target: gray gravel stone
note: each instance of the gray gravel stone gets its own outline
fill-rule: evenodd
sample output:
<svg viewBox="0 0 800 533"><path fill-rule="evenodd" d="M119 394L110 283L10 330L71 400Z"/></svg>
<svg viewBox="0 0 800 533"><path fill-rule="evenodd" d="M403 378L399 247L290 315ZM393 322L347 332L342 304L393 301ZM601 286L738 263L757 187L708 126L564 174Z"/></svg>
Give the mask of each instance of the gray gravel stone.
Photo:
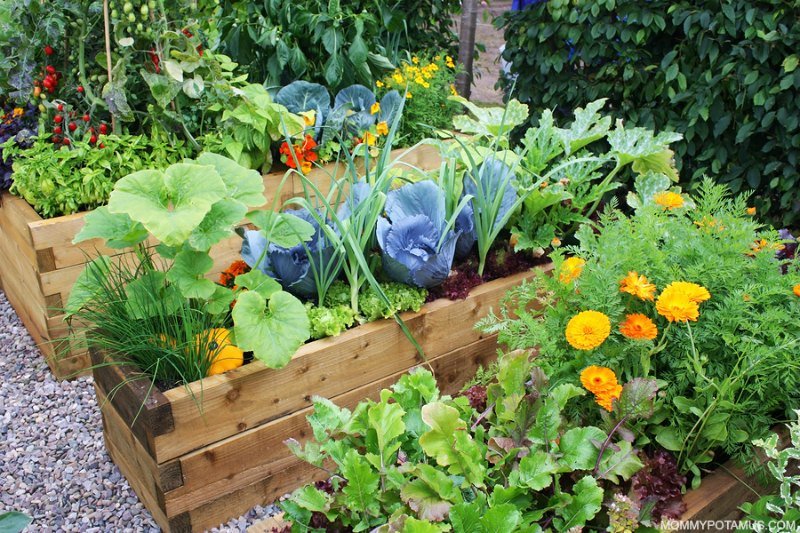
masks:
<svg viewBox="0 0 800 533"><path fill-rule="evenodd" d="M34 517L34 523L25 531L102 532L152 532L160 530L149 513L106 453L102 433L102 422L90 376L60 383L54 379L40 353L3 293L0 290L0 511L20 510ZM278 512L275 506L257 507L211 532L244 532L248 526Z"/></svg>

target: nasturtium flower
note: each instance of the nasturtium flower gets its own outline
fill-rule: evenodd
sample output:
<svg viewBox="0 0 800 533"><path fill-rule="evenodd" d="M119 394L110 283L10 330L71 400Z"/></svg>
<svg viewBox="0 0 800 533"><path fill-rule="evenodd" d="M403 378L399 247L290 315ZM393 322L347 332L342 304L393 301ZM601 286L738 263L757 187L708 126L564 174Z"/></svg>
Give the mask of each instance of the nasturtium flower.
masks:
<svg viewBox="0 0 800 533"><path fill-rule="evenodd" d="M388 125L386 121L382 121L377 123L376 128L376 133L383 136L388 135L389 131L389 129Z"/></svg>
<svg viewBox="0 0 800 533"><path fill-rule="evenodd" d="M580 350L591 350L598 347L606 340L610 333L611 327L609 318L604 314L600 312L592 310L588 310L575 315L568 323L565 332L566 339L571 346Z"/></svg>
<svg viewBox="0 0 800 533"><path fill-rule="evenodd" d="M367 131L364 135L364 142L369 146L373 146L376 144L378 137L374 134L370 133L372 132Z"/></svg>
<svg viewBox="0 0 800 533"><path fill-rule="evenodd" d="M249 265L244 260L236 260L225 270L220 274L218 283L223 286L229 288L236 289L235 280L236 276L244 274L250 271ZM253 260L256 261L257 257Z"/></svg>
<svg viewBox="0 0 800 533"><path fill-rule="evenodd" d="M568 284L580 277L586 262L584 259L577 257L570 257L563 262L559 270L559 281L564 284Z"/></svg>
<svg viewBox="0 0 800 533"><path fill-rule="evenodd" d="M756 215L757 211L756 207L748 207L746 210L747 214L751 216L752 216Z"/></svg>
<svg viewBox="0 0 800 533"><path fill-rule="evenodd" d="M640 275L634 271L630 271L627 276L620 281L620 291L633 295L642 300L653 300L656 290L656 286L650 282L644 275Z"/></svg>
<svg viewBox="0 0 800 533"><path fill-rule="evenodd" d="M370 114L374 115L379 113L381 109L380 104L379 102L375 102L370 108Z"/></svg>
<svg viewBox="0 0 800 533"><path fill-rule="evenodd" d="M800 284L798 284L793 287L793 292L796 296L800 297Z"/></svg>
<svg viewBox="0 0 800 533"><path fill-rule="evenodd" d="M655 195L653 198L654 202L668 210L676 209L684 206L684 199L680 194L669 191L665 191Z"/></svg>
<svg viewBox="0 0 800 533"><path fill-rule="evenodd" d="M654 340L658 334L658 330L655 324L650 318L643 314L637 313L626 315L626 320L620 326L620 331L625 337L636 340Z"/></svg>
<svg viewBox="0 0 800 533"><path fill-rule="evenodd" d="M582 385L594 395L597 403L608 411L612 410L613 400L620 398L622 387L618 382L616 374L609 367L589 366L582 371L580 377Z"/></svg>
<svg viewBox="0 0 800 533"><path fill-rule="evenodd" d="M686 282L673 282L664 289L656 301L656 309L659 314L671 322L677 322L696 321L699 316L699 304L711 298L710 294L707 289L697 284Z"/></svg>

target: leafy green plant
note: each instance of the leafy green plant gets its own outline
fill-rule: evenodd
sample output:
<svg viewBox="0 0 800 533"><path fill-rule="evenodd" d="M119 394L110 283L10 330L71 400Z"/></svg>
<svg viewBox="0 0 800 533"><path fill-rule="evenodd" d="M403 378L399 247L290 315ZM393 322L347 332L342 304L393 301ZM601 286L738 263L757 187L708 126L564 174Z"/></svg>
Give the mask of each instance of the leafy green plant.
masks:
<svg viewBox="0 0 800 533"><path fill-rule="evenodd" d="M238 97L233 99L232 107L224 110L221 117L222 125L219 137L218 151L233 159L246 168L259 169L263 172L267 172L273 164L272 145L284 137L284 130L293 135L301 133L305 126L302 118L289 112L283 105L276 103L263 86L256 84L248 84L241 89Z"/></svg>
<svg viewBox="0 0 800 533"><path fill-rule="evenodd" d="M629 198L635 213L629 217L611 208L604 211L597 222L584 224L577 233L579 244L566 249L577 256L566 260L560 250L553 255L556 275L540 277L509 292L499 315L492 315L479 325L487 332L498 332L500 341L514 348L541 347L537 363L557 381L575 382L581 369L590 365L610 367L629 379L651 375L660 381L665 398L664 410L654 418L649 432L660 446L677 453L681 471L692 471L698 484L701 467L723 452L743 460L751 451L747 440L761 436L796 402L797 336L791 333L791 324L798 319L800 301L790 289L800 281L798 264L776 259L775 252L781 245L776 231L762 228L748 213L744 197L729 199L725 188L706 181L693 201L678 189L666 190L672 183L666 176L651 173L636 180L638 192ZM698 313L680 316L670 313L668 293L676 294L675 281L697 284L698 303L684 306ZM569 341L573 320L588 327L592 342ZM578 320L585 310L605 317L586 322Z"/></svg>
<svg viewBox="0 0 800 533"><path fill-rule="evenodd" d="M430 48L453 47L458 40L452 30L452 14L460 9L458 2L451 0L399 0L391 2L304 0L288 4L279 0L270 0L260 3L229 1L223 3L219 24L222 42L227 53L249 68L250 80L277 86L282 86L299 79L322 83L335 91L357 82L370 88L379 76L394 67L388 56L398 56L400 50L419 50ZM414 36L409 35L408 28L413 28Z"/></svg>
<svg viewBox="0 0 800 533"><path fill-rule="evenodd" d="M192 154L192 150L182 142L170 140L166 135L154 131L151 137L124 135L120 136L110 135L103 137L103 147L93 145L89 140L75 141L70 147L54 148L47 136L38 137L30 148L20 148L12 137L2 148L6 157L13 157L14 182L10 192L25 199L44 218L74 213L105 204L115 182L127 174L147 168L163 168Z"/></svg>
<svg viewBox="0 0 800 533"><path fill-rule="evenodd" d="M497 379L489 388L490 407L480 413L470 407L466 398L441 397L433 377L427 370L418 369L402 377L390 390L382 390L379 401L363 401L352 412L322 398L314 398L314 413L308 417L314 438L303 445L292 439L286 443L299 457L320 468L332 466L330 481L322 486L309 485L294 492L282 505L297 531L322 527L385 531L525 531L550 524L559 531L583 526L592 521L602 506L605 482L622 483L642 466L630 442L622 440L611 446L615 432L591 426L575 427L561 414L564 408L585 391L569 384L551 385L539 370L532 373L528 353L514 353L501 357ZM633 408L634 385L627 387L616 407L616 416ZM655 396L643 395L635 399L644 414Z"/></svg>
<svg viewBox="0 0 800 533"><path fill-rule="evenodd" d="M669 145L680 140L682 136L672 133L656 133L642 128L625 128L619 121L612 130L612 118L598 113L607 102L602 98L574 111L574 121L567 129L555 126L553 114L549 109L542 112L537 125L527 129L523 137L519 177L520 186L526 196L520 215L514 220L515 250L537 250L559 245L562 240L569 240L579 224L589 221L603 200L629 180L631 175L642 176L652 171L661 173L676 182L678 178Z"/></svg>
<svg viewBox="0 0 800 533"><path fill-rule="evenodd" d="M132 320L150 318L147 314L174 316L175 311L187 309L216 324L225 322L229 313L232 317L234 344L271 367L281 367L287 364L295 351L309 336L308 318L303 304L293 296L283 291L278 283L257 269L235 277L235 290L216 284L205 277L214 266L208 250L215 244L234 233L234 227L244 219L248 208L265 204L261 175L217 154L203 153L195 160L172 165L163 171L145 170L131 174L118 181L106 207L102 207L87 215L85 225L74 242L101 237L112 249L140 245L149 235L161 241L155 251L172 263L163 270L149 274L141 254L133 258L130 279L111 283L111 290L127 295L121 299ZM67 314L91 323L97 304L103 302L104 287L97 283L104 271L97 272L90 266L78 279L67 303ZM313 228L306 222L290 215L273 214L249 217L268 235L290 245L310 238ZM89 333L89 343L117 343L124 349L129 340L98 328ZM156 300L166 310L155 313L130 311L130 302L148 298ZM112 260L101 255L93 264L104 264ZM140 286L148 284L141 277L152 279L156 289ZM186 320L179 317L174 319L181 325Z"/></svg>
<svg viewBox="0 0 800 533"><path fill-rule="evenodd" d="M683 179L695 189L707 173L736 192L755 189L754 204L777 224L793 225L800 215L800 204L797 200L800 119L795 111L800 92L800 71L797 51L800 33L796 20L800 13L797 4L781 0L717 2L603 0L579 5L561 1L542 2L521 11L507 11L495 23L504 29L506 44L504 58L511 63L506 89L513 87L512 95L535 109L550 108L567 115L585 101L607 96L616 113L630 124L684 133L684 140L675 144L677 162Z"/></svg>
<svg viewBox="0 0 800 533"><path fill-rule="evenodd" d="M32 518L24 513L13 511L0 513L0 531L7 533L19 533L32 523Z"/></svg>
<svg viewBox="0 0 800 533"><path fill-rule="evenodd" d="M762 450L768 462L767 466L770 473L779 486L777 494L765 496L753 503L744 503L741 508L745 514L744 519L761 524L765 527L769 524L779 520L787 524L800 522L800 477L792 468L792 464L800 459L800 423L797 419L800 415L800 411L794 410L795 420L788 425L789 435L789 445L782 449L779 445L779 435L774 433L765 439L758 439L752 443Z"/></svg>

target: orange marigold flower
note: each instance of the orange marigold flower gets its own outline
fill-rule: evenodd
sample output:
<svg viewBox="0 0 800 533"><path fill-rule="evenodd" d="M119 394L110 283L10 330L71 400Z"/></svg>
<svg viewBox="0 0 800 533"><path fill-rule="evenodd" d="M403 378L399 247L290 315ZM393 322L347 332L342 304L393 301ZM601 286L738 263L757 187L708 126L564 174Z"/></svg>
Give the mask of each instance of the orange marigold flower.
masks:
<svg viewBox="0 0 800 533"><path fill-rule="evenodd" d="M796 296L800 297L800 284L798 284L793 287L793 291Z"/></svg>
<svg viewBox="0 0 800 533"><path fill-rule="evenodd" d="M600 393L595 395L595 399L596 403L611 413L613 406L613 400L618 399L621 395L623 387L621 385L617 385L608 391Z"/></svg>
<svg viewBox="0 0 800 533"><path fill-rule="evenodd" d="M670 210L683 207L684 203L683 197L677 193L669 191L665 191L655 195L653 198L656 204L660 205L667 210Z"/></svg>
<svg viewBox="0 0 800 533"><path fill-rule="evenodd" d="M751 216L753 216L755 215L757 211L756 207L748 207L746 210L747 214Z"/></svg>
<svg viewBox="0 0 800 533"><path fill-rule="evenodd" d="M637 297L643 300L653 300L656 290L656 286L650 282L645 276L641 275L634 271L630 271L627 276L620 281L620 291L628 293Z"/></svg>
<svg viewBox="0 0 800 533"><path fill-rule="evenodd" d="M650 318L643 314L635 313L626 316L626 320L620 326L620 332L626 337L637 340L652 340L656 338L658 334L658 330L655 324Z"/></svg>
<svg viewBox="0 0 800 533"><path fill-rule="evenodd" d="M386 121L380 121L376 126L376 133L379 135L388 135L389 131L389 129L388 125Z"/></svg>
<svg viewBox="0 0 800 533"><path fill-rule="evenodd" d="M604 314L598 311L588 310L580 313L573 317L567 325L565 332L566 339L570 345L579 350L590 350L596 348L602 344L610 334L611 327L609 318Z"/></svg>
<svg viewBox="0 0 800 533"><path fill-rule="evenodd" d="M379 102L375 102L370 108L370 114L374 115L380 112L381 108Z"/></svg>
<svg viewBox="0 0 800 533"><path fill-rule="evenodd" d="M567 284L578 278L581 274L586 261L584 259L577 257L570 257L561 264L559 271L559 281L562 283Z"/></svg>
<svg viewBox="0 0 800 533"><path fill-rule="evenodd" d="M374 134L368 131L366 131L364 135L364 141L367 146L373 146L376 144L378 137Z"/></svg>

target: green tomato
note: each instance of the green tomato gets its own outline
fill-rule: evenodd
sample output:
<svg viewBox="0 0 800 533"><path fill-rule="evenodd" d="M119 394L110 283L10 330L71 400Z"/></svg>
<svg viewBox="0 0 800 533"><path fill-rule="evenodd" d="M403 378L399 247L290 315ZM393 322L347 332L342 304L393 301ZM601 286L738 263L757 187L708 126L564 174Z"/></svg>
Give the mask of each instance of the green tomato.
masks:
<svg viewBox="0 0 800 533"><path fill-rule="evenodd" d="M133 13L129 13L127 18L130 23L131 21L131 23L136 21L136 15Z"/></svg>
<svg viewBox="0 0 800 533"><path fill-rule="evenodd" d="M123 12L126 13L130 13L133 11L134 7L132 3L130 2L126 2L123 6Z"/></svg>

